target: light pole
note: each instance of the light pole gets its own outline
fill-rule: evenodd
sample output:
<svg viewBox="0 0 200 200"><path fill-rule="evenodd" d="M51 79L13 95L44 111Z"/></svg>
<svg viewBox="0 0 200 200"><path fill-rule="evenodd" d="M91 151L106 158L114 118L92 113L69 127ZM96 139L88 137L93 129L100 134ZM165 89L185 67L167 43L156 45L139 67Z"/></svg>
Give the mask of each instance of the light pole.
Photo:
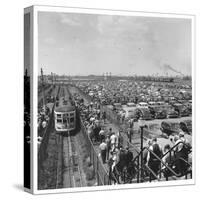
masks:
<svg viewBox="0 0 200 200"><path fill-rule="evenodd" d="M129 133L129 141L131 144L132 140L132 135L134 131L134 120L132 117L129 121L129 131L128 129Z"/></svg>
<svg viewBox="0 0 200 200"><path fill-rule="evenodd" d="M141 119L140 118L138 123L141 130L140 136L141 142L141 148L140 146L141 152L141 159L140 157L141 161L141 179L143 182L143 130L145 126L145 120Z"/></svg>
<svg viewBox="0 0 200 200"><path fill-rule="evenodd" d="M132 131L130 127L129 130L129 141L131 144L132 138L131 137Z"/></svg>

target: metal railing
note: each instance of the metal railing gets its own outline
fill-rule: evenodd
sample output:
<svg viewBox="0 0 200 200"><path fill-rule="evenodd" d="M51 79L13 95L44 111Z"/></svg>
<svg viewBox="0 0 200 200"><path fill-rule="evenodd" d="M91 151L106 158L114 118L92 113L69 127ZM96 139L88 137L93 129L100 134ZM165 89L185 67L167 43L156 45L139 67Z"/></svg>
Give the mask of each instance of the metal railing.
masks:
<svg viewBox="0 0 200 200"><path fill-rule="evenodd" d="M178 145L182 144L189 148L189 146L183 142L180 142L175 145L160 158L161 157L157 156L153 151L152 152L149 148L145 147L143 149L133 160L134 163L136 163L137 172L137 182L142 182L144 178L142 173L141 175L141 171L145 169L147 169L147 171L149 175L149 181L151 182L152 179L151 178L152 176L159 181L160 181L162 170L161 165L162 165L174 176L178 177L182 177L184 175L177 173L162 160L163 157L167 155L167 154L172 152ZM160 163L160 169L157 174L159 175L157 176L149 166L144 164L145 165L141 166L140 157L143 152L144 154L144 150L146 150L154 156ZM191 164L189 162L182 158L179 158L174 161L174 162L178 160L179 159L186 163L190 168L191 166ZM166 177L166 180L168 180L168 177ZM191 174L192 176L192 172L190 172Z"/></svg>
<svg viewBox="0 0 200 200"><path fill-rule="evenodd" d="M104 166L98 152L97 151L94 146L90 138L87 133L86 129L84 125L81 120L81 124L82 130L84 134L87 141L87 144L90 150L90 159L91 163L93 166L94 172L96 176L98 186L99 185L110 185L109 173L105 167Z"/></svg>

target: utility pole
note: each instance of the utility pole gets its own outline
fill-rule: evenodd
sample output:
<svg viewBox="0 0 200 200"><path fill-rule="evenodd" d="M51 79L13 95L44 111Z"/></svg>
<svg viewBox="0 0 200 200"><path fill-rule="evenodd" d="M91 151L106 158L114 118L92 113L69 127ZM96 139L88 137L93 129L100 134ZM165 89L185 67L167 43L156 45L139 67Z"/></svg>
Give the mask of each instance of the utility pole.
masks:
<svg viewBox="0 0 200 200"><path fill-rule="evenodd" d="M44 86L44 81L43 70L41 67L41 75L42 87L43 101L43 105L45 111L45 99Z"/></svg>
<svg viewBox="0 0 200 200"><path fill-rule="evenodd" d="M51 72L52 85L53 85L53 73Z"/></svg>

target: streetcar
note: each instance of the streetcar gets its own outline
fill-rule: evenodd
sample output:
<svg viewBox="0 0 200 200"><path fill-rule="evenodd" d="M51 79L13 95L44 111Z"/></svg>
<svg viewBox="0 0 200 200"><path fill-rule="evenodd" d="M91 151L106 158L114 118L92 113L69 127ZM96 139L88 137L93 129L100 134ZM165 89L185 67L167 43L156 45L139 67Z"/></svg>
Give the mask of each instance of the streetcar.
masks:
<svg viewBox="0 0 200 200"><path fill-rule="evenodd" d="M58 132L66 132L75 130L76 126L76 111L75 106L73 106L69 100L70 99L66 100L63 96L63 98L59 99L56 103L54 111L55 129Z"/></svg>

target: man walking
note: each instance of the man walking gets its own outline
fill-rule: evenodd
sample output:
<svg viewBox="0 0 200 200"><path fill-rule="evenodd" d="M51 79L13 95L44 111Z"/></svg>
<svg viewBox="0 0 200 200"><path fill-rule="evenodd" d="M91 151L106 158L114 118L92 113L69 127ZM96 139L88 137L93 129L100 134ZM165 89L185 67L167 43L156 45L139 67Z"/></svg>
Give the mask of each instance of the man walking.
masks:
<svg viewBox="0 0 200 200"><path fill-rule="evenodd" d="M106 157L107 145L105 142L105 140L103 140L99 147L101 154L101 156L103 164L105 164L106 160Z"/></svg>

